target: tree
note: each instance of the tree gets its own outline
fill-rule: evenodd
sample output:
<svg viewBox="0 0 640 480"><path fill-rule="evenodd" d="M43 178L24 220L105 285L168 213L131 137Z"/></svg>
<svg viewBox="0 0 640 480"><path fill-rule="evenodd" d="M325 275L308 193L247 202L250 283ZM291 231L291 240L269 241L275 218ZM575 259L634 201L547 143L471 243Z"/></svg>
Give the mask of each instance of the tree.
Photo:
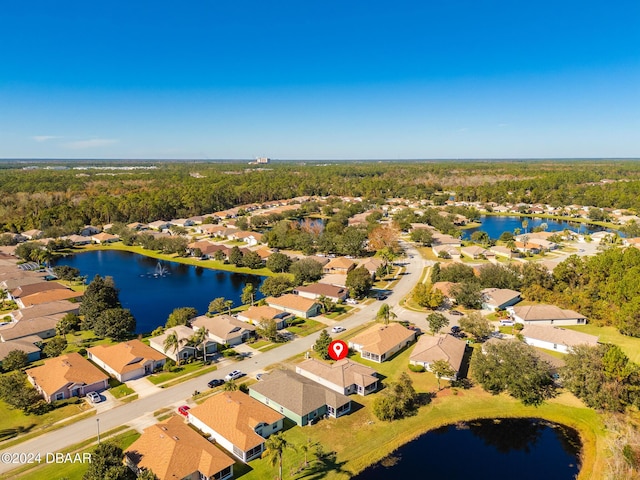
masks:
<svg viewBox="0 0 640 480"><path fill-rule="evenodd" d="M87 288L83 296L82 302L79 309L79 313L84 316L83 328L87 330L93 329L95 323L103 311L110 309L117 308L121 306L118 296L119 292L115 285L113 278L108 276L104 278L96 275Z"/></svg>
<svg viewBox="0 0 640 480"><path fill-rule="evenodd" d="M99 337L108 337L114 340L121 340L133 333L136 327L136 322L129 309L119 308L111 308L103 311L94 323L94 333Z"/></svg>
<svg viewBox="0 0 640 480"><path fill-rule="evenodd" d="M473 335L476 339L480 339L488 337L493 332L493 328L489 321L478 312L473 312L460 319L460 327L467 332Z"/></svg>
<svg viewBox="0 0 640 480"><path fill-rule="evenodd" d="M208 307L208 312L211 313L219 313L223 312L226 307L226 301L224 297L218 297L213 300L210 303Z"/></svg>
<svg viewBox="0 0 640 480"><path fill-rule="evenodd" d="M490 242L490 238L487 232L481 231L476 231L471 234L471 240L474 242L479 243L484 246L488 246Z"/></svg>
<svg viewBox="0 0 640 480"><path fill-rule="evenodd" d="M480 284L474 280L466 280L452 286L450 290L450 294L455 299L458 304L467 308L476 309L481 307L482 301L482 296Z"/></svg>
<svg viewBox="0 0 640 480"><path fill-rule="evenodd" d="M265 296L278 296L282 294L288 290L293 286L289 276L284 274L274 275L276 276L267 277L261 285L260 290Z"/></svg>
<svg viewBox="0 0 640 480"><path fill-rule="evenodd" d="M447 317L440 313L435 312L428 315L426 319L429 325L429 328L432 334L435 335L443 328L447 327L449 325L449 321Z"/></svg>
<svg viewBox="0 0 640 480"><path fill-rule="evenodd" d="M554 388L550 365L539 357L534 348L516 340L509 340L493 344L486 344L484 348L475 350L471 364L471 370L474 377L485 390L495 395L505 391L525 405L540 405L545 400L553 396Z"/></svg>
<svg viewBox="0 0 640 480"><path fill-rule="evenodd" d="M178 335L175 331L171 331L165 338L163 345L163 350L165 353L169 351L173 351L174 356L178 351L183 342L179 339Z"/></svg>
<svg viewBox="0 0 640 480"><path fill-rule="evenodd" d="M27 381L26 373L17 371L0 376L0 398L8 404L11 408L23 410L26 413L39 413L36 409L40 400L42 400L41 396Z"/></svg>
<svg viewBox="0 0 640 480"><path fill-rule="evenodd" d="M522 222L522 227L524 230L526 235L528 229L529 221L526 219L525 218Z"/></svg>
<svg viewBox="0 0 640 480"><path fill-rule="evenodd" d="M214 254L214 260L221 262L225 262L227 260L227 256L223 250L216 250Z"/></svg>
<svg viewBox="0 0 640 480"><path fill-rule="evenodd" d="M233 306L234 303L233 300L225 300L224 305L228 315L232 314L231 313L231 310Z"/></svg>
<svg viewBox="0 0 640 480"><path fill-rule="evenodd" d="M447 361L443 359L439 359L431 363L430 367L430 371L436 376L438 385L438 390L441 390L441 386L440 381L441 378L453 378L456 372Z"/></svg>
<svg viewBox="0 0 640 480"><path fill-rule="evenodd" d="M278 479L282 480L282 470L283 456L286 449L295 449L293 445L291 444L283 437L281 432L271 435L265 442L265 451L263 455L269 462L271 466L278 466Z"/></svg>
<svg viewBox="0 0 640 480"><path fill-rule="evenodd" d="M255 291L254 285L250 283L246 283L245 286L242 291L241 298L241 302L244 304L249 304L253 306L254 303Z"/></svg>
<svg viewBox="0 0 640 480"><path fill-rule="evenodd" d="M291 258L284 254L279 252L275 252L270 255L266 262L266 267L275 273L283 273L288 271L291 264Z"/></svg>
<svg viewBox="0 0 640 480"><path fill-rule="evenodd" d="M418 397L413 387L410 377L404 371L397 382L391 383L373 403L373 411L375 416L380 420L387 421L403 418L414 413L418 405Z"/></svg>
<svg viewBox="0 0 640 480"><path fill-rule="evenodd" d="M56 333L59 335L65 335L74 331L79 330L81 322L79 317L75 314L70 312L65 315L56 325Z"/></svg>
<svg viewBox="0 0 640 480"><path fill-rule="evenodd" d="M390 252L397 253L400 251L398 240L398 230L386 225L382 225L374 228L369 232L368 237L369 242L368 245L371 250L379 251L385 249L389 250Z"/></svg>
<svg viewBox="0 0 640 480"><path fill-rule="evenodd" d="M76 268L64 265L58 266L53 267L53 271L56 276L60 279L70 281L74 280L80 276L80 271Z"/></svg>
<svg viewBox="0 0 640 480"><path fill-rule="evenodd" d="M123 462L123 450L116 445L110 442L103 442L94 448L88 468L83 477L83 480L135 480L136 476Z"/></svg>
<svg viewBox="0 0 640 480"><path fill-rule="evenodd" d="M333 340L329 334L326 329L322 330L319 336L314 345L313 349L321 358L325 360L329 360L330 356L328 352L329 345Z"/></svg>
<svg viewBox="0 0 640 480"><path fill-rule="evenodd" d="M389 306L387 303L383 303L377 313L376 318L377 321L382 321L386 326L392 318L396 320L397 316Z"/></svg>
<svg viewBox="0 0 640 480"><path fill-rule="evenodd" d="M263 267L263 261L259 254L254 251L248 251L243 255L242 262L242 266L252 269L257 269Z"/></svg>
<svg viewBox="0 0 640 480"><path fill-rule="evenodd" d="M196 347L199 345L202 351L203 355L203 361L207 362L206 361L206 345L208 338L209 331L204 326L197 329L194 334L190 338L191 343Z"/></svg>
<svg viewBox="0 0 640 480"><path fill-rule="evenodd" d="M27 354L24 351L15 349L9 352L2 361L2 368L5 372L9 372L14 370L18 370L24 367L29 363Z"/></svg>
<svg viewBox="0 0 640 480"><path fill-rule="evenodd" d="M136 480L158 480L158 477L154 474L152 470L145 468L143 468L137 473Z"/></svg>
<svg viewBox="0 0 640 480"><path fill-rule="evenodd" d="M229 254L229 263L238 266L238 267L243 266L243 256L241 251L238 246L233 246Z"/></svg>
<svg viewBox="0 0 640 480"><path fill-rule="evenodd" d="M267 319L263 318L260 321L256 329L256 334L262 338L274 342L278 339L277 325L274 319Z"/></svg>
<svg viewBox="0 0 640 480"><path fill-rule="evenodd" d="M410 237L411 241L418 243L424 246L431 246L433 239L433 235L431 231L425 228L418 228L411 231Z"/></svg>
<svg viewBox="0 0 640 480"><path fill-rule="evenodd" d="M238 384L235 379L232 379L225 382L222 389L224 391L237 391L239 388Z"/></svg>
<svg viewBox="0 0 640 480"><path fill-rule="evenodd" d="M42 351L47 357L52 358L59 356L66 349L67 345L67 341L65 337L61 336L56 336L49 340L44 346Z"/></svg>
<svg viewBox="0 0 640 480"><path fill-rule="evenodd" d="M297 286L308 282L313 282L321 278L323 269L321 264L315 260L309 258L305 258L293 263L292 263L288 271L294 275L294 281Z"/></svg>
<svg viewBox="0 0 640 480"><path fill-rule="evenodd" d="M317 302L320 306L321 312L324 313L328 313L332 311L335 307L336 304L330 298L323 295L322 295L317 299Z"/></svg>
<svg viewBox="0 0 640 480"><path fill-rule="evenodd" d="M367 295L373 286L373 282L370 274L367 269L361 266L353 269L347 274L346 282L346 286L350 291L350 295L355 298L362 298Z"/></svg>
<svg viewBox="0 0 640 480"><path fill-rule="evenodd" d="M167 328L171 328L179 325L183 325L190 326L190 321L198 315L198 313L196 309L192 307L180 307L174 309L167 319L165 326Z"/></svg>

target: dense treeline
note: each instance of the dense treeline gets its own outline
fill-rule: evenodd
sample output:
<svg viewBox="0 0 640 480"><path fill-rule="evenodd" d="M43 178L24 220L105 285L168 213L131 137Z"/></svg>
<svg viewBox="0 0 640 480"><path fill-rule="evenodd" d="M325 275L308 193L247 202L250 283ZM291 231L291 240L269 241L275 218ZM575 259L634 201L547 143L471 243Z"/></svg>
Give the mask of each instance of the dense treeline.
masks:
<svg viewBox="0 0 640 480"><path fill-rule="evenodd" d="M588 168L581 162L469 162L465 163L439 162L340 163L331 165L302 165L295 163L271 164L267 169L249 169L243 164L225 164L180 162L161 164L154 170L107 171L85 170L28 170L3 168L0 177L0 232L40 228L60 227L74 232L80 224L143 221L176 218L208 213L246 203L261 202L304 195L343 195L364 197L374 202L391 197L432 200L441 205L451 194L462 200L477 201L548 203L554 205L583 204L596 206L640 209L640 165L633 162L588 162ZM605 178L615 181L605 184L593 184Z"/></svg>

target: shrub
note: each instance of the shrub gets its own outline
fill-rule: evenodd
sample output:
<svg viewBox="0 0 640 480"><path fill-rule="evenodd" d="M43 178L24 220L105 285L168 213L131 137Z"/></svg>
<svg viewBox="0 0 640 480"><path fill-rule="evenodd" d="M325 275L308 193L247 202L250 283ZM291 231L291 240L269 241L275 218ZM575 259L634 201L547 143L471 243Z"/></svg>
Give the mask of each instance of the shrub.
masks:
<svg viewBox="0 0 640 480"><path fill-rule="evenodd" d="M87 349L86 348L82 348L78 350L78 353L81 355L86 357L87 353Z"/></svg>
<svg viewBox="0 0 640 480"><path fill-rule="evenodd" d="M408 366L410 371L418 373L421 373L426 371L425 367L421 365L417 365L409 364L409 366Z"/></svg>

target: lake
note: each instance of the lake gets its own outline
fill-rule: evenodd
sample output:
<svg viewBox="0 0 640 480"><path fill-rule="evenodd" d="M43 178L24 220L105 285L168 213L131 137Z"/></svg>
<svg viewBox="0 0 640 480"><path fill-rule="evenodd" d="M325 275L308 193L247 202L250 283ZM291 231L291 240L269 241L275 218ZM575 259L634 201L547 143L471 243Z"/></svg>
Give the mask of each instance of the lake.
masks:
<svg viewBox="0 0 640 480"><path fill-rule="evenodd" d="M82 275L87 275L89 283L96 274L113 277L117 288L120 290L120 300L124 308L130 309L137 322L136 334L150 332L160 325L164 325L168 316L175 307L195 307L200 314L206 313L211 300L219 296L234 301L234 306L239 306L242 290L247 283L253 283L256 293L256 300L264 296L258 291L264 277L203 268L174 262L163 261L125 251L105 250L85 252L62 258L56 261L55 265L67 265L79 269Z"/></svg>
<svg viewBox="0 0 640 480"><path fill-rule="evenodd" d="M400 448L380 463L367 469L353 479L356 480L387 480L391 478L428 478L454 480L460 479L489 480L516 478L520 480L573 480L579 471L579 454L581 446L577 432L570 428L538 419L488 419L449 425L427 433Z"/></svg>
<svg viewBox="0 0 640 480"><path fill-rule="evenodd" d="M583 234L589 234L604 230L603 228L593 225L589 225L581 223L570 222L548 219L526 217L506 216L488 216L482 215L478 221L483 224L479 227L462 230L463 234L462 239L469 239L472 233L476 231L483 231L487 233L491 239L498 239L503 232L508 231L513 233L516 228L521 228L521 233L525 234L525 229L521 226L524 220L528 221L527 231L532 232L535 227L539 227L542 223L546 223L548 227L547 231L551 232L556 231L562 231L566 229Z"/></svg>

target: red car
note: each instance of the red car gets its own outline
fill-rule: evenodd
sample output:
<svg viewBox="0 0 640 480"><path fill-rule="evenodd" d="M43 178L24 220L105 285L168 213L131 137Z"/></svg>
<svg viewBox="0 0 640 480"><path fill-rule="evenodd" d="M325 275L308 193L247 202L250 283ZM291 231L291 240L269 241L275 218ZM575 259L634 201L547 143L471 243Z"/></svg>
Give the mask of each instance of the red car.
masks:
<svg viewBox="0 0 640 480"><path fill-rule="evenodd" d="M188 416L188 412L190 409L190 407L186 405L185 405L178 407L178 412L185 417Z"/></svg>

